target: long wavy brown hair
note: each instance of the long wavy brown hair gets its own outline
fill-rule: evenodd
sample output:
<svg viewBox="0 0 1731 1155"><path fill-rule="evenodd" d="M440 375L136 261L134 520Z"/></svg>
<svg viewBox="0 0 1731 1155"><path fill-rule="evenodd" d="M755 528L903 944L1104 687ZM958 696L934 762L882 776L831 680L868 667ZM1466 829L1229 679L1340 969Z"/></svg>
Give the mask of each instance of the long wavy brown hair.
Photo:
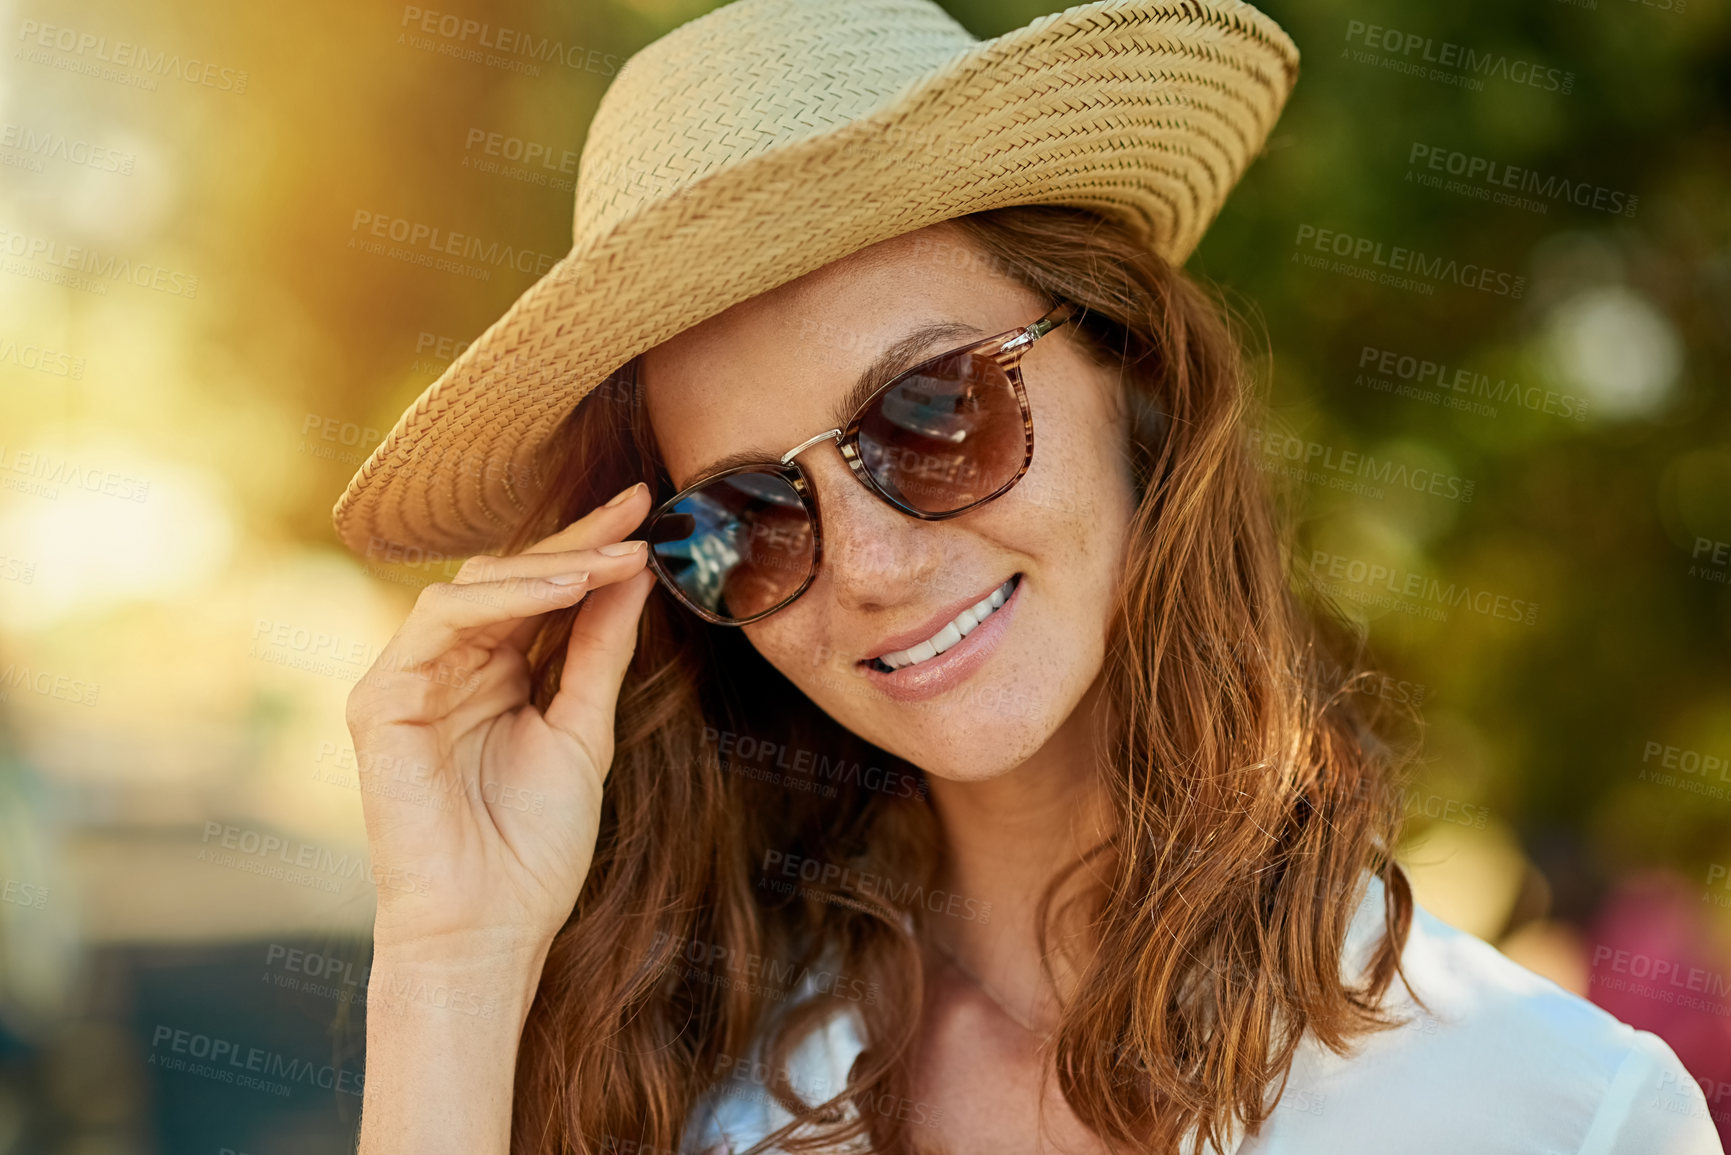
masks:
<svg viewBox="0 0 1731 1155"><path fill-rule="evenodd" d="M1253 462L1245 435L1261 411L1232 308L1108 219L1074 207L1016 206L958 218L967 247L990 270L1086 310L1069 338L1125 375L1137 503L1107 637L1100 773L1116 818L1107 841L1053 881L1039 904L1042 952L1058 884L1086 864L1094 881L1083 907L1092 942L1047 1053L1072 1112L1115 1150L1173 1152L1188 1129L1213 1144L1235 1115L1253 1132L1272 1108L1305 1031L1339 1053L1356 1034L1393 1025L1381 999L1396 974L1413 909L1409 886L1392 856L1401 810L1392 780L1412 749L1386 701L1355 689L1368 664L1361 641L1332 606L1307 594L1289 561L1290 513ZM616 747L592 868L573 912L552 946L520 1046L513 1143L519 1153L678 1150L693 1103L763 1045L763 1076L797 1123L822 1124L810 1144L782 1130L769 1138L799 1151L866 1136L879 1153L930 1151L913 1097L912 1063L925 987L921 947L945 845L918 770L842 729L761 657L740 630L707 625L657 587L644 608L636 649L617 704ZM507 548L514 553L639 479L672 494L640 403L632 361L576 406L549 447L545 496ZM793 1046L828 1014L849 1005L861 1014L866 1045L841 1095L808 1110L784 1070ZM1359 983L1341 975L1344 934L1368 875L1384 879L1385 933ZM530 654L537 706L551 701L575 610L548 615ZM766 884L765 865L801 864L798 887Z"/></svg>

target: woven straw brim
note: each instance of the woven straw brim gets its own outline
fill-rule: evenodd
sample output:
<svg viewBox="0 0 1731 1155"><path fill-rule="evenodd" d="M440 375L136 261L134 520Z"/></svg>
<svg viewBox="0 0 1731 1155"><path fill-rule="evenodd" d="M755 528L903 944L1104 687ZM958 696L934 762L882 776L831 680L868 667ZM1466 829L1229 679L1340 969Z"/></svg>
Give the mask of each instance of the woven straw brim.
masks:
<svg viewBox="0 0 1731 1155"><path fill-rule="evenodd" d="M1168 3L1104 3L1066 10L964 51L871 115L727 166L623 218L602 235L583 239L425 390L355 475L332 513L340 539L357 554L377 556L385 544L457 556L498 550L536 498L537 453L582 397L632 357L726 308L878 241L967 213L1022 203L1084 206L1121 220L1171 263L1183 263L1262 144L1297 76L1297 49L1275 24L1247 5Z"/></svg>

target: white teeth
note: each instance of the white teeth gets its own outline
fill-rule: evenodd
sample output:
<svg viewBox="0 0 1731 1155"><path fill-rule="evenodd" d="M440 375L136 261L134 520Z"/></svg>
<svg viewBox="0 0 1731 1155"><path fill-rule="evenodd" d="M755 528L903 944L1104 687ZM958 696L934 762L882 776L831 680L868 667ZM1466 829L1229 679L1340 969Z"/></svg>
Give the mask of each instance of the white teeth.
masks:
<svg viewBox="0 0 1731 1155"><path fill-rule="evenodd" d="M1014 586L1016 579L1012 577L981 601L965 609L933 636L906 649L881 655L879 660L893 670L928 660L954 646L1006 601Z"/></svg>

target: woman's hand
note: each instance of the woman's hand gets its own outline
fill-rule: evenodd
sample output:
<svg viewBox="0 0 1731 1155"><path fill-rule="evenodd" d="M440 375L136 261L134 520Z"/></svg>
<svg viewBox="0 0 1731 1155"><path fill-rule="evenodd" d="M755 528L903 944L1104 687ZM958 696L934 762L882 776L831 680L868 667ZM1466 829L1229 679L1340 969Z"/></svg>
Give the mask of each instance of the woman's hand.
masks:
<svg viewBox="0 0 1731 1155"><path fill-rule="evenodd" d="M648 546L607 554L648 512L649 490L640 485L517 555L471 557L451 582L426 586L405 622L348 697L347 718L359 763L365 824L378 892L374 962L469 965L516 956L535 968L574 904L592 861L604 785L614 757L614 712L643 604L655 579L646 564ZM544 713L531 704L527 649L542 614L583 602L569 641L559 690Z"/></svg>

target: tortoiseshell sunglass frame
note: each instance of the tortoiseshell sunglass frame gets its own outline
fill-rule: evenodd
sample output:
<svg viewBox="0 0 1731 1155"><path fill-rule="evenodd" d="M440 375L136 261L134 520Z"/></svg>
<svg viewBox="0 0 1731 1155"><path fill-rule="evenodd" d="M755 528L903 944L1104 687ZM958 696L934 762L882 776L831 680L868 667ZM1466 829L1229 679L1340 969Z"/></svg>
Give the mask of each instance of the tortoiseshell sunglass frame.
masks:
<svg viewBox="0 0 1731 1155"><path fill-rule="evenodd" d="M941 521L964 514L1002 496L1017 484L1031 465L1034 441L1032 414L1020 368L1021 359L1037 339L1078 316L1081 310L1070 302L1060 302L1033 323L935 354L906 369L877 389L859 406L844 427L830 429L805 440L782 455L778 464L752 463L721 470L693 482L659 504L644 521L641 533L651 544L648 561L661 583L687 608L711 624L739 627L760 620L790 605L808 588L819 572L823 553L822 526L814 488L796 456L823 440L833 438L856 480L888 505L920 520ZM940 361L971 353L984 353L993 357L1011 384L1022 414L1025 444L1022 462L1012 477L992 492L955 510L934 513L914 508L882 488L867 469L857 446L863 422L888 392ZM811 568L797 588L775 606L743 619L724 618L691 601L654 551L656 522L695 492L723 478L743 473L764 473L782 477L799 498L810 522L813 541Z"/></svg>

